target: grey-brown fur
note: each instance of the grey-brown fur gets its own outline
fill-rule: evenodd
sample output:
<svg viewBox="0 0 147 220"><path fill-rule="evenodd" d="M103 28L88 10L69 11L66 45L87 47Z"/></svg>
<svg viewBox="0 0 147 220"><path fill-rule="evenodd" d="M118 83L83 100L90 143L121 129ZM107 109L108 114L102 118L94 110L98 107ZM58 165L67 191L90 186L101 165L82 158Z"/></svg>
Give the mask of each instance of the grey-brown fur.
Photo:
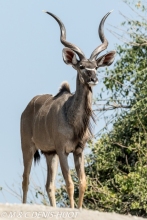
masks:
<svg viewBox="0 0 147 220"><path fill-rule="evenodd" d="M62 92L67 92L71 94L70 89L68 82L63 82L61 85L61 86L58 93L54 96L54 99L58 97L64 93Z"/></svg>
<svg viewBox="0 0 147 220"><path fill-rule="evenodd" d="M90 125L90 117L92 117L92 87L96 85L98 81L96 74L96 70L100 67L105 66L109 66L114 61L115 51L112 51L98 58L97 59L98 54L106 48L108 44L103 32L103 28L105 20L110 13L107 13L102 20L99 27L99 34L102 44L94 50L89 59L87 59L82 51L76 46L66 41L66 30L61 20L51 13L47 12L50 15L58 22L61 32L61 42L66 46L63 50L63 59L65 63L72 66L77 71L76 86L76 90L74 94L71 94L69 86L67 82L63 83L57 95L53 96L48 94L36 96L31 100L22 114L21 119L21 143L23 156L24 168L22 187L23 189L23 203L26 203L27 199L27 194L29 182L29 176L33 158L34 156L36 162L40 157L38 151L39 149L45 155L47 166L47 176L46 189L51 205L56 207L55 192L55 187L54 185L59 159L62 172L65 180L67 192L69 197L71 207L74 208L74 201L73 197L74 191L74 186L71 177L67 159L69 153L73 153L76 171L79 179L79 198L78 207L81 208L86 187L86 178L84 170L84 157L83 150L87 141L91 134ZM78 61L76 54L80 57Z"/></svg>
<svg viewBox="0 0 147 220"><path fill-rule="evenodd" d="M68 153L76 151L77 146L81 146L81 142L83 147L89 137L90 133L88 126L89 125L90 117L92 113L91 106L92 98L92 94L91 89L80 84L79 80L77 78L77 90L74 95L70 93L69 86L67 87L67 83L63 83L60 89L58 94L54 96L46 94L47 95L42 95L34 97L28 105L22 114L21 121L21 137L24 137L24 131L28 130L31 135L31 141L36 145L36 150L39 149L44 152L56 151L55 145L54 143L50 150L50 142L47 147L45 147L47 139L50 139L51 143L55 142L57 137L60 137L60 134L63 133L63 139L69 139L69 130L70 132L70 141L75 143L73 148L72 146L71 151L68 146L67 154ZM54 112L58 111L58 114L54 118ZM27 119L29 114L29 120ZM57 130L59 126L59 131ZM61 133L60 128L62 131Z"/></svg>

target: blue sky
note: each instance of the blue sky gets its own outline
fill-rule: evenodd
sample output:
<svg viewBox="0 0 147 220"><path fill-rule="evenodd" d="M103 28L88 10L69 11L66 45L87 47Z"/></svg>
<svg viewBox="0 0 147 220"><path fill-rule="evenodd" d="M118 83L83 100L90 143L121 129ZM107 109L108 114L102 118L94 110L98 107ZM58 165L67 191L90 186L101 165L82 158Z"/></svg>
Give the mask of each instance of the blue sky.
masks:
<svg viewBox="0 0 147 220"><path fill-rule="evenodd" d="M119 41L106 29L111 29L110 24L119 26L123 19L119 11L129 16L133 13L121 0L99 0L87 1L51 0L5 0L0 2L0 74L1 78L0 83L0 101L1 105L0 124L0 186L5 187L5 182L10 186L17 181L21 185L21 176L23 171L22 162L22 157L20 139L20 117L22 112L28 103L35 95L48 93L52 94L56 94L61 83L65 80L69 82L72 93L75 89L76 72L72 67L65 64L62 59L62 52L63 46L60 42L60 31L57 22L50 16L42 12L42 10L47 10L57 15L62 20L65 25L67 33L67 40L79 46L88 58L96 47L101 43L97 33L99 23L103 16L109 11L114 9L113 13L109 16L105 24L105 34L109 42L108 50L114 50L116 44L123 44ZM6 200L0 192L0 202L19 202L17 199L9 194L6 194ZM94 89L94 97L100 90L102 84L98 84ZM42 178L38 167L34 168L38 174L38 179Z"/></svg>

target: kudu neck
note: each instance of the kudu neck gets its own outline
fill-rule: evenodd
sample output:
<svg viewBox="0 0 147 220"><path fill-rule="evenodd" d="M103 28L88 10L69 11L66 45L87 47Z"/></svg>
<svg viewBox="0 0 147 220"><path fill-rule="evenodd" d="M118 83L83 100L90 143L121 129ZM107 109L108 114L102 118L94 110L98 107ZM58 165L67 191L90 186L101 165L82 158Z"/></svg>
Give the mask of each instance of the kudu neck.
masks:
<svg viewBox="0 0 147 220"><path fill-rule="evenodd" d="M86 85L80 81L79 77L79 73L77 71L76 85L75 98L74 96L75 100L79 100L80 99L82 103L84 101L87 96L89 103L90 104L92 104L92 92L91 88L88 87L88 85ZM79 103L80 105L80 102Z"/></svg>
<svg viewBox="0 0 147 220"><path fill-rule="evenodd" d="M69 123L73 125L79 123L79 127L81 122L81 120L84 116L84 118L88 116L90 119L90 113L88 112L91 112L92 100L92 90L86 85L81 82L79 78L79 73L77 73L76 85L76 89L75 93L72 98L72 100L68 109L68 115L67 113L68 121Z"/></svg>

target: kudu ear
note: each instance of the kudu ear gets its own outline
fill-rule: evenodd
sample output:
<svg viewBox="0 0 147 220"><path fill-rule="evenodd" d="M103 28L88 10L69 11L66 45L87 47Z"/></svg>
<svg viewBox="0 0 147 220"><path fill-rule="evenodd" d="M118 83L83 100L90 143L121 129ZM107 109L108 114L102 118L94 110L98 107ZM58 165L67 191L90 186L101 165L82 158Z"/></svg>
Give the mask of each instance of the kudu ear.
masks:
<svg viewBox="0 0 147 220"><path fill-rule="evenodd" d="M72 52L72 50L68 48L64 48L62 52L63 59L65 63L69 65L73 65L77 64L78 60L77 62L76 54L75 54L73 50Z"/></svg>
<svg viewBox="0 0 147 220"><path fill-rule="evenodd" d="M97 67L109 66L110 65L113 63L115 57L116 51L111 51L106 54L100 57L96 60L97 64Z"/></svg>

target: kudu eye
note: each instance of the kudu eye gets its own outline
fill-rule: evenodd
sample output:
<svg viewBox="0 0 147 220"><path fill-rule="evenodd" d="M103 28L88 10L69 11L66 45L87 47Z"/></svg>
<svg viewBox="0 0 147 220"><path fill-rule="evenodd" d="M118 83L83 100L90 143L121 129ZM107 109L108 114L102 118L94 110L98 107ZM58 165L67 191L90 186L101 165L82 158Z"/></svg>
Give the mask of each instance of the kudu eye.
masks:
<svg viewBox="0 0 147 220"><path fill-rule="evenodd" d="M80 68L81 70L85 68L84 67L83 65L80 65Z"/></svg>

